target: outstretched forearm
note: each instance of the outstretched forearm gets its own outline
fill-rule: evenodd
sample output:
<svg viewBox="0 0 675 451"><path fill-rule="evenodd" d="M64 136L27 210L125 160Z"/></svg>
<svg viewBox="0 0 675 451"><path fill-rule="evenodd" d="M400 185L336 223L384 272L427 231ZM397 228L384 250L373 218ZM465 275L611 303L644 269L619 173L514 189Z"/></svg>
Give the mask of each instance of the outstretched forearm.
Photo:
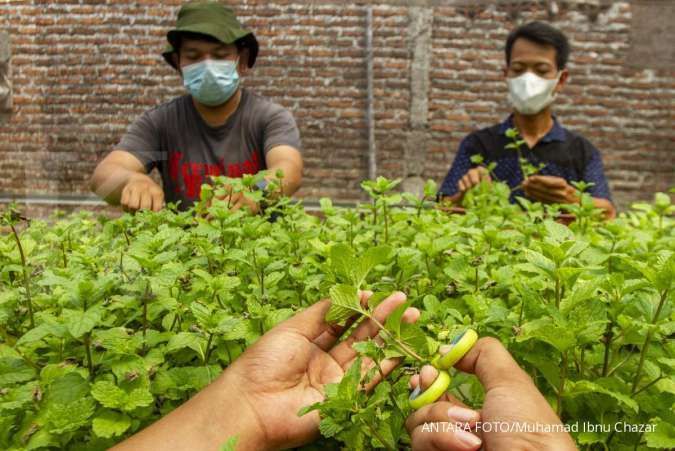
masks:
<svg viewBox="0 0 675 451"><path fill-rule="evenodd" d="M139 172L133 171L117 164L104 161L98 165L90 180L90 189L96 194L108 203L112 205L119 205L123 189L133 177L139 175Z"/></svg>
<svg viewBox="0 0 675 451"><path fill-rule="evenodd" d="M115 447L111 451L149 451L162 450L166 451L209 450L217 451L230 438L237 437L237 450L257 450L264 449L264 435L261 431L254 413L239 392L242 388L230 382L226 371L217 380L167 415Z"/></svg>
<svg viewBox="0 0 675 451"><path fill-rule="evenodd" d="M269 174L267 179L272 180L276 179L276 173L279 171L283 172L282 187L282 193L286 196L292 196L300 187L302 182L303 162L301 155L299 151L289 146L279 146L270 150L266 156L267 169Z"/></svg>
<svg viewBox="0 0 675 451"><path fill-rule="evenodd" d="M127 151L119 150L113 150L97 166L90 180L90 188L92 191L112 205L119 205L121 200L124 189L128 184L136 179L147 178L145 167L136 157Z"/></svg>

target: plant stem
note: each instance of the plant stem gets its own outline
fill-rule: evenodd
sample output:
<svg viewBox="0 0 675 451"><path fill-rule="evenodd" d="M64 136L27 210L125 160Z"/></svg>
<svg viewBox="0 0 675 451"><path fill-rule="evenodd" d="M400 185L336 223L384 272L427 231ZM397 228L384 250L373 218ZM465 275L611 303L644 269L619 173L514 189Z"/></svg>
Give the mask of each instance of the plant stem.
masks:
<svg viewBox="0 0 675 451"><path fill-rule="evenodd" d="M228 357L228 365L232 363L232 357L231 352L227 343L227 341L226 340L224 344Z"/></svg>
<svg viewBox="0 0 675 451"><path fill-rule="evenodd" d="M635 395L636 395L646 390L652 386L657 383L661 380L665 378L665 376L659 376L659 377L644 386L632 394Z"/></svg>
<svg viewBox="0 0 675 451"><path fill-rule="evenodd" d="M68 264L67 259L65 247L65 245L62 241L61 245L64 268L67 268Z"/></svg>
<svg viewBox="0 0 675 451"><path fill-rule="evenodd" d="M399 340L395 337L375 318L371 315L365 311L365 315L371 320L392 340L400 347L402 351L403 351L411 357L421 362L424 362L424 359L407 346L405 343Z"/></svg>
<svg viewBox="0 0 675 451"><path fill-rule="evenodd" d="M210 355L212 351L212 343L214 334L210 332L208 339L205 353L204 362L203 361L204 366L206 366L210 357Z"/></svg>
<svg viewBox="0 0 675 451"><path fill-rule="evenodd" d="M645 342L642 348L639 362L638 367L633 383L631 391L632 394L635 394L641 377L645 358L649 346L652 338L653 332L653 328L650 328L645 339ZM668 290L664 290L661 294L660 301L651 323L653 326L657 322L668 295Z"/></svg>
<svg viewBox="0 0 675 451"><path fill-rule="evenodd" d="M375 436L387 450L395 451L395 449L387 445L387 444L381 436L373 426L369 423L362 419L362 423L372 432L373 436Z"/></svg>
<svg viewBox="0 0 675 451"><path fill-rule="evenodd" d="M605 340L605 345L603 366L602 375L603 377L607 376L609 368L609 364L611 351L611 344L613 336L613 322L611 321L607 324L607 328L604 336Z"/></svg>
<svg viewBox="0 0 675 451"><path fill-rule="evenodd" d="M556 278L555 294L556 302L556 308L558 308L559 310L561 299L560 279L557 275Z"/></svg>
<svg viewBox="0 0 675 451"><path fill-rule="evenodd" d="M89 379L92 380L94 375L93 370L93 362L91 352L91 339L90 334L86 334L84 338L84 343L86 355L87 365L89 373Z"/></svg>
<svg viewBox="0 0 675 451"><path fill-rule="evenodd" d="M389 238L388 229L388 218L387 205L385 201L383 204L384 228L384 242L388 244L388 236Z"/></svg>
<svg viewBox="0 0 675 451"><path fill-rule="evenodd" d="M556 409L558 417L561 417L562 411L562 398L565 386L566 379L567 375L567 371L568 361L567 351L565 351L562 356L562 359L560 373L560 384L557 393L557 409Z"/></svg>
<svg viewBox="0 0 675 451"><path fill-rule="evenodd" d="M615 367L608 371L607 376L608 377L609 377L628 361L632 356L633 355L628 355L627 357L615 366Z"/></svg>
<svg viewBox="0 0 675 451"><path fill-rule="evenodd" d="M24 287L26 291L26 296L29 315L30 327L34 329L35 325L32 302L32 298L30 286L30 276L28 271L26 259L24 251L17 231L13 224L10 224L10 227L13 233L14 238L19 250L23 271Z"/></svg>

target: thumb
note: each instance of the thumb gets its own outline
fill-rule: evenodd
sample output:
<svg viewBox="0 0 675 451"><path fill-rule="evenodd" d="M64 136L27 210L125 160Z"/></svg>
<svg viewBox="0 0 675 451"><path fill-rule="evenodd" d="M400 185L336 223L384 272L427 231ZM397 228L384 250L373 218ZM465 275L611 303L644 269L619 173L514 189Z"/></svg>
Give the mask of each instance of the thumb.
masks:
<svg viewBox="0 0 675 451"><path fill-rule="evenodd" d="M534 387L534 384L528 374L524 372L499 340L489 337L479 339L474 346L455 366L462 371L475 374L487 391L501 386L526 385Z"/></svg>

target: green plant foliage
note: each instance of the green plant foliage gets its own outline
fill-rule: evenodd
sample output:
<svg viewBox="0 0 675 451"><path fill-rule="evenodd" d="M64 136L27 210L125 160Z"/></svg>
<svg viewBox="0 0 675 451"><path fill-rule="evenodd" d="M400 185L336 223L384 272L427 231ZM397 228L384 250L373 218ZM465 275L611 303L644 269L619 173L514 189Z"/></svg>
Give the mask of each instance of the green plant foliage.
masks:
<svg viewBox="0 0 675 451"><path fill-rule="evenodd" d="M408 302L381 325L382 346L373 341L356 346L363 358L377 361L400 356L404 363L370 393L363 388L379 369L375 368L363 379L356 364L339 384L326 386L326 401L301 411L319 410L327 449L401 449L410 445L405 429L409 376L458 332L472 326L480 335L498 337L530 375L565 423L652 425L650 430L573 433L582 450L666 449L675 447L675 362L673 292L675 276L675 230L670 196L658 193L653 204L640 203L611 223L598 222L595 209L582 203L570 228L554 222L558 208L533 203L509 204L509 188L499 183L468 192L469 211L464 215L449 215L433 207L434 183L428 183L422 198L394 192L398 182L381 178L362 183L372 202L355 208L337 208L327 198L321 201L321 217L306 212L302 205L283 198L260 214L230 211L220 197L234 190L259 199L263 194L254 190L256 177L223 181L204 188L204 200L193 211L126 214L115 220L82 213L28 224L12 207L3 213L0 240L0 449L106 449L173 410L212 380L260 336L294 313L328 296L335 301L328 318L341 323L355 314L370 317L378 302L397 289L408 294ZM481 407L483 390L472 376L456 375L450 388L454 395L472 407ZM407 305L424 311L416 326L401 322ZM359 299L358 288L376 292L366 306ZM223 443L223 449L232 449L235 439Z"/></svg>

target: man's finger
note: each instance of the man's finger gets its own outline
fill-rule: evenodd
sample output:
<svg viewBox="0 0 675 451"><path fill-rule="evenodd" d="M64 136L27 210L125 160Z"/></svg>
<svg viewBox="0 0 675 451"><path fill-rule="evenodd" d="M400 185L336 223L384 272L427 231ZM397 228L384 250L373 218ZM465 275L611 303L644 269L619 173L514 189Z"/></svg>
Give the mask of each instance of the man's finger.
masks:
<svg viewBox="0 0 675 451"><path fill-rule="evenodd" d="M411 414L406 421L406 429L412 430L421 424L433 422L445 422L458 423L468 428L472 428L480 419L480 412L448 401L437 401L437 402L424 406Z"/></svg>
<svg viewBox="0 0 675 451"><path fill-rule="evenodd" d="M163 196L164 197L162 192L158 192L153 195L152 203L152 207L153 211L158 212L163 208L164 200Z"/></svg>
<svg viewBox="0 0 675 451"><path fill-rule="evenodd" d="M121 205L126 208L127 204L128 204L130 193L130 189L129 191L128 187L125 187L122 192L122 194L120 200L120 205Z"/></svg>
<svg viewBox="0 0 675 451"><path fill-rule="evenodd" d="M550 203L566 203L566 200L563 194L558 191L539 188L531 185L524 189L527 196L543 202Z"/></svg>
<svg viewBox="0 0 675 451"><path fill-rule="evenodd" d="M480 182L480 175L478 171L474 169L470 171L469 171L467 175L469 176L470 182L472 187L479 184Z"/></svg>
<svg viewBox="0 0 675 451"><path fill-rule="evenodd" d="M380 362L379 368L375 373L371 380L366 383L365 388L367 392L370 392L375 386L381 382L383 377L385 378L401 363L402 359L398 358L392 358L390 359L386 359ZM377 365L376 363L370 359L364 359L362 366L362 373L364 375ZM348 362L348 366L351 366L352 362Z"/></svg>
<svg viewBox="0 0 675 451"><path fill-rule="evenodd" d="M554 188L563 188L567 186L566 180L560 177L550 176L536 175L529 177L532 184L538 185L543 187Z"/></svg>
<svg viewBox="0 0 675 451"><path fill-rule="evenodd" d="M152 209L152 198L151 194L147 191L143 191L140 195L140 208L144 210L148 210Z"/></svg>
<svg viewBox="0 0 675 451"><path fill-rule="evenodd" d="M240 198L234 203L235 204L230 206L230 211L233 212L234 212L242 208L244 204L243 203L241 198Z"/></svg>
<svg viewBox="0 0 675 451"><path fill-rule="evenodd" d="M467 189L466 185L464 181L464 176L458 183L458 188L460 192L463 192L467 190Z"/></svg>
<svg viewBox="0 0 675 451"><path fill-rule="evenodd" d="M325 351L329 349L342 334L346 330L349 328L358 317L358 314L347 320L346 324L342 326L326 322L325 317L330 307L331 303L330 299L325 299L315 304L285 321L276 327L291 328L319 346ZM365 305L372 294L372 291L360 291L359 294L361 305Z"/></svg>
<svg viewBox="0 0 675 451"><path fill-rule="evenodd" d="M127 205L130 210L135 211L139 209L140 205L140 195L139 191L133 188L130 190L129 199Z"/></svg>

